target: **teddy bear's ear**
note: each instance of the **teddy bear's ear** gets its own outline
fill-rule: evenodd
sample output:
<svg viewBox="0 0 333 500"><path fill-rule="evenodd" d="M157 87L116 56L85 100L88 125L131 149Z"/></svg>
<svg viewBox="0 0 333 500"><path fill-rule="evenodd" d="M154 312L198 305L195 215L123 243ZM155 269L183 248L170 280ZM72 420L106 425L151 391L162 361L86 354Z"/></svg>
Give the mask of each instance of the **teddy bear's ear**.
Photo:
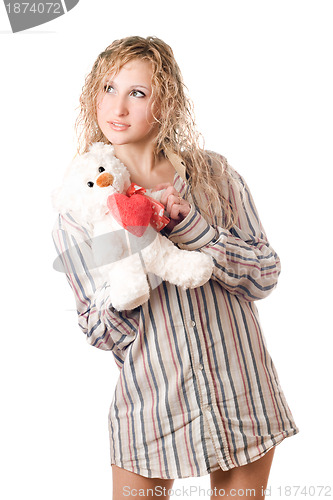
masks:
<svg viewBox="0 0 333 500"><path fill-rule="evenodd" d="M51 199L52 205L54 209L55 210L61 213L62 213L66 212L65 207L65 202L63 190L63 186L61 186L54 189L51 194Z"/></svg>
<svg viewBox="0 0 333 500"><path fill-rule="evenodd" d="M54 209L62 214L67 212L73 208L73 199L66 184L64 184L52 190L51 197L52 204Z"/></svg>
<svg viewBox="0 0 333 500"><path fill-rule="evenodd" d="M75 190L70 183L64 183L59 187L55 188L51 193L51 199L53 208L59 213L63 215L67 213L72 213L74 217L77 222L83 225L89 225L89 218L88 207L82 203L80 193L75 194Z"/></svg>
<svg viewBox="0 0 333 500"><path fill-rule="evenodd" d="M75 211L80 209L82 204L79 189L79 184L76 180L76 172L80 163L82 156L81 158L78 156L71 161L67 167L64 173L62 184L58 187L53 190L51 194L51 198L52 204L54 209L63 214L69 211L73 210Z"/></svg>

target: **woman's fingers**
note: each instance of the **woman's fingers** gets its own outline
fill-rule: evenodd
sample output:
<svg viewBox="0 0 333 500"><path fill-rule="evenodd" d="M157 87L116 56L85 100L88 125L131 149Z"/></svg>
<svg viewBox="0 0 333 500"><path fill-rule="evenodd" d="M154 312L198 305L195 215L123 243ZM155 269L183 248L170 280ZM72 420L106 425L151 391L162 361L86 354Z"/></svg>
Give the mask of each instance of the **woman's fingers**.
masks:
<svg viewBox="0 0 333 500"><path fill-rule="evenodd" d="M179 204L175 203L173 204L169 213L171 218L179 221L186 217L190 211L191 208L189 203L185 202L184 204Z"/></svg>
<svg viewBox="0 0 333 500"><path fill-rule="evenodd" d="M178 212L179 214L180 204L180 196L177 194L170 194L167 199L166 208L167 212L170 214L171 218L177 218Z"/></svg>
<svg viewBox="0 0 333 500"><path fill-rule="evenodd" d="M171 196L176 197L177 197L178 200L180 197L179 193L176 190L171 184L170 186L166 187L165 191L162 193L160 201L167 207L169 203L169 199ZM167 209L169 212L168 208Z"/></svg>
<svg viewBox="0 0 333 500"><path fill-rule="evenodd" d="M170 222L167 227L176 225L178 223L187 216L190 211L191 207L189 203L185 200L184 200L171 183L161 183L152 188L153 191L157 190L164 189L164 191L161 196L160 202L164 205L169 217L174 222Z"/></svg>
<svg viewBox="0 0 333 500"><path fill-rule="evenodd" d="M189 202L180 197L178 193L175 195L170 195L167 202L166 209L168 213L170 218L178 222L179 222L185 218L191 210L191 206Z"/></svg>

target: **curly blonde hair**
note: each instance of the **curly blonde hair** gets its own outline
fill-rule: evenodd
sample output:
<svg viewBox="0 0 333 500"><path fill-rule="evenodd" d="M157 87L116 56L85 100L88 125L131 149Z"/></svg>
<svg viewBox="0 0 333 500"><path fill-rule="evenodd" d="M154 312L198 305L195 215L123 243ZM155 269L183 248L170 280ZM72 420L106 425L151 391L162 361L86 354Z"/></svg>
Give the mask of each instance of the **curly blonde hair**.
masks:
<svg viewBox="0 0 333 500"><path fill-rule="evenodd" d="M193 197L197 189L205 193L205 201L197 201L200 211L210 219L212 213L217 224L222 224L228 230L234 225L236 218L229 201L222 191L230 176L226 158L213 152L204 150L204 140L201 134L196 129L193 104L187 94L187 90L171 47L159 38L150 36L146 38L138 36L129 36L115 41L99 54L90 72L86 77L80 98L80 112L75 124L78 140L78 154L86 152L91 144L98 141L111 144L100 129L97 123L97 97L105 84L105 78L112 74L116 75L125 64L134 59L147 60L152 63L152 110L159 109L159 119L153 114L154 118L159 124L159 131L154 141L154 154L156 158L161 154L166 156L166 151L170 151L181 157L185 165Z"/></svg>

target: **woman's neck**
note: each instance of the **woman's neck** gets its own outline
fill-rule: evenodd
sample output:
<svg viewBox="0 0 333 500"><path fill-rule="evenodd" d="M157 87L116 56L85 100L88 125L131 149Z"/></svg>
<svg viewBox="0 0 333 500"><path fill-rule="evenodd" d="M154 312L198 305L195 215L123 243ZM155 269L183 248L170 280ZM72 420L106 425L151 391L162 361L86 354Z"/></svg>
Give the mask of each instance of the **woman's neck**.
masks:
<svg viewBox="0 0 333 500"><path fill-rule="evenodd" d="M163 154L161 154L157 157L155 156L152 144L139 145L135 144L125 144L123 145L114 145L115 156L126 166L129 171L131 176L137 177L139 176L149 178L164 158Z"/></svg>
<svg viewBox="0 0 333 500"><path fill-rule="evenodd" d="M172 183L174 179L175 169L173 165L162 151L156 159L152 148L136 148L132 145L115 145L115 155L127 168L129 172L131 181L147 189L154 187L158 184L168 182ZM123 146L131 146L126 148Z"/></svg>

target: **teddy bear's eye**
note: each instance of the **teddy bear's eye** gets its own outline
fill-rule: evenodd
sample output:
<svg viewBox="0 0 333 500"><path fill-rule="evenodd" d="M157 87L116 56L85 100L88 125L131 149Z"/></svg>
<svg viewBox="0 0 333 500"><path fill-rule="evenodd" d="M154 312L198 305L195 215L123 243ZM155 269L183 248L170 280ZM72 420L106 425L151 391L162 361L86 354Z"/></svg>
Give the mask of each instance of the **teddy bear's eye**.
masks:
<svg viewBox="0 0 333 500"><path fill-rule="evenodd" d="M95 184L91 181L88 181L87 183L88 187L92 188L94 185Z"/></svg>
<svg viewBox="0 0 333 500"><path fill-rule="evenodd" d="M105 170L105 168L101 166L100 166L98 170L100 172L106 171Z"/></svg>

